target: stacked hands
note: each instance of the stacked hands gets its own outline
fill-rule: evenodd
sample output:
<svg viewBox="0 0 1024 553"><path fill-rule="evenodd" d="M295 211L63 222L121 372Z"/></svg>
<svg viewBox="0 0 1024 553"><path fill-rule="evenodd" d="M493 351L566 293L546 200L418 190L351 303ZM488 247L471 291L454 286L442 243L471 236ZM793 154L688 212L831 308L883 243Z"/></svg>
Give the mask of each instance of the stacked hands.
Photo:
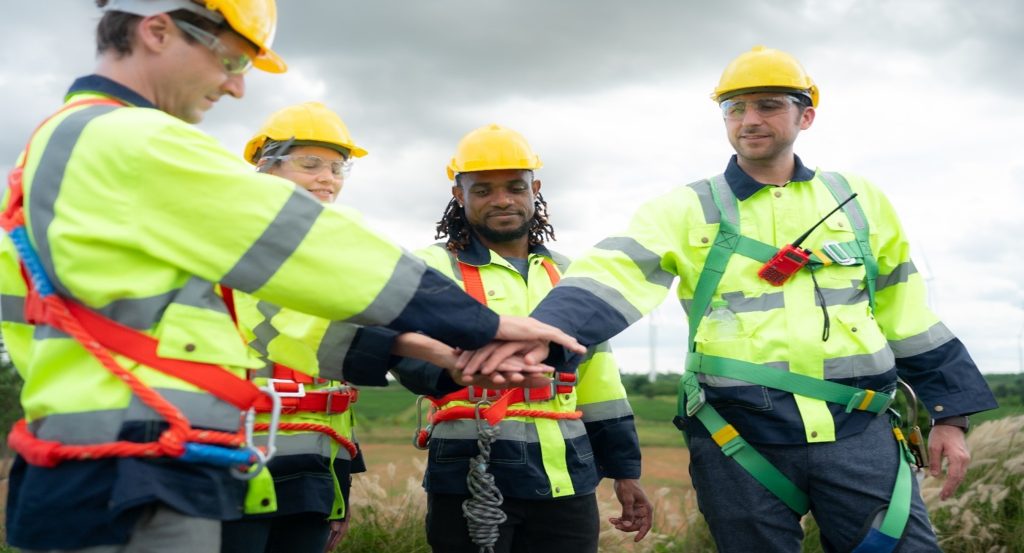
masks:
<svg viewBox="0 0 1024 553"><path fill-rule="evenodd" d="M550 374L556 369L542 362L549 356L549 344L553 342L574 353L586 354L586 347L559 329L528 317L501 316L498 330L493 341L477 350L461 351L424 335L415 333L404 333L397 338L393 353L423 359L446 369L454 381L463 385L495 389L514 387L534 388L548 385L552 381ZM637 532L634 541L642 540L652 527L654 508L635 479L615 479L614 486L616 497L622 507L622 515L608 519L614 527L623 532Z"/></svg>

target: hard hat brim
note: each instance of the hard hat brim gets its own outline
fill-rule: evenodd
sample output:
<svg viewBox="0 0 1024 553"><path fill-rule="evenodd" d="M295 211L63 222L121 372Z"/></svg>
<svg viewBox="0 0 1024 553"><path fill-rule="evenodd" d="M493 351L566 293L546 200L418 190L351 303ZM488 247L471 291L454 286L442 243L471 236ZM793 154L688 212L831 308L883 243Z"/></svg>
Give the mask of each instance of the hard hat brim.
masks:
<svg viewBox="0 0 1024 553"><path fill-rule="evenodd" d="M277 53L270 49L264 48L258 56L253 59L253 67L269 73L283 73L287 71L287 65Z"/></svg>

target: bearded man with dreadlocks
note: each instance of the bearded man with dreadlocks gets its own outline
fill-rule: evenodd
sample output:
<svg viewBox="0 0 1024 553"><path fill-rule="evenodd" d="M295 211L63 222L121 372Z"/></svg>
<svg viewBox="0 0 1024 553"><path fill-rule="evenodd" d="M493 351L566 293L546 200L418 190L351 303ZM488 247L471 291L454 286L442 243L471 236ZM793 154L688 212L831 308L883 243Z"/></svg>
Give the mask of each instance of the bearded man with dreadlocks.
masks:
<svg viewBox="0 0 1024 553"><path fill-rule="evenodd" d="M611 478L623 513L609 521L622 532L635 532L637 542L651 529L652 507L639 484L641 455L632 412L608 343L592 346L577 372L553 372L539 387L496 390L458 384L447 370L412 359L402 359L391 371L405 387L424 396L419 405L431 404L427 427L417 430L416 446L430 450L423 484L428 494L427 537L434 552L597 552L600 523L594 489L602 477ZM447 170L453 196L436 228L436 238L448 238L417 253L428 264L462 285L466 292L499 314L528 314L556 284L569 261L543 245L555 237L534 171L542 164L521 134L495 124L473 130L461 140ZM357 384L385 384L355 380Z"/></svg>

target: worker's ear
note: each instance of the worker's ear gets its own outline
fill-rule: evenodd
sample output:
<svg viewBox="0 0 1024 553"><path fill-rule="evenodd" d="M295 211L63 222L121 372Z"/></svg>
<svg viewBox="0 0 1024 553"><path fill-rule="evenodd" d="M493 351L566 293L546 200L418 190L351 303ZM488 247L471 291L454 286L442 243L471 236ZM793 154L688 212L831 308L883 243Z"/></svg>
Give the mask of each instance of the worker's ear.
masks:
<svg viewBox="0 0 1024 553"><path fill-rule="evenodd" d="M452 186L452 194L456 199L460 206L460 207L465 205L464 196L464 192L461 186L457 184Z"/></svg>
<svg viewBox="0 0 1024 553"><path fill-rule="evenodd" d="M136 43L147 50L154 52L159 52L165 50L172 42L174 31L172 28L174 24L169 15L165 13L161 13L156 15L145 17L140 21L136 31Z"/></svg>
<svg viewBox="0 0 1024 553"><path fill-rule="evenodd" d="M815 117L816 112L814 107L808 107L803 110L800 116L800 130L806 130L811 127Z"/></svg>

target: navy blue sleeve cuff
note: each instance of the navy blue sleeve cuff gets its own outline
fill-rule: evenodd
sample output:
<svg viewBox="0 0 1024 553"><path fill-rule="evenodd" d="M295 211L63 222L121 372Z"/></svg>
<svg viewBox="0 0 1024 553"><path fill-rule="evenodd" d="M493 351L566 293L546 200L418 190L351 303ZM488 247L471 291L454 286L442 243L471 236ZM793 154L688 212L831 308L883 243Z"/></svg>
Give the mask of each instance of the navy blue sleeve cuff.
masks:
<svg viewBox="0 0 1024 553"><path fill-rule="evenodd" d="M428 268L424 273L415 293L398 317L386 326L395 330L421 332L451 346L469 350L478 349L493 340L498 330L499 316L462 291L457 284L432 268Z"/></svg>
<svg viewBox="0 0 1024 553"><path fill-rule="evenodd" d="M960 340L955 338L941 346L917 355L897 359L897 368L899 375L913 387L916 394L935 419L954 416L967 415L996 408L997 402L975 363Z"/></svg>
<svg viewBox="0 0 1024 553"><path fill-rule="evenodd" d="M593 293L577 287L559 286L550 292L531 314L534 318L563 330L586 346L604 342L629 326L628 321L615 309Z"/></svg>
<svg viewBox="0 0 1024 553"><path fill-rule="evenodd" d="M386 375L390 367L391 351L395 339L399 333L390 329L379 327L362 327L357 331L343 363L342 374L344 380L355 385L368 386L388 386ZM322 376L326 376L322 370Z"/></svg>
<svg viewBox="0 0 1024 553"><path fill-rule="evenodd" d="M594 452L595 461L600 475L605 478L618 479L639 479L641 475L641 453L639 441L634 422L634 417L630 415L618 419L587 422L585 426Z"/></svg>

